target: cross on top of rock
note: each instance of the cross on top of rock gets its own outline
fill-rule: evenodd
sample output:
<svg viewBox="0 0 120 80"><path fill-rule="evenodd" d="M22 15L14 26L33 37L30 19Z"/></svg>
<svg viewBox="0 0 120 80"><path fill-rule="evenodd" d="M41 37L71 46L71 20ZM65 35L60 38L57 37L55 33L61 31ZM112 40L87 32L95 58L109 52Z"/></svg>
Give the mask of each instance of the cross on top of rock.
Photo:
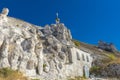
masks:
<svg viewBox="0 0 120 80"><path fill-rule="evenodd" d="M58 11L56 14L56 24L59 24L60 22L60 20L58 16L59 16Z"/></svg>

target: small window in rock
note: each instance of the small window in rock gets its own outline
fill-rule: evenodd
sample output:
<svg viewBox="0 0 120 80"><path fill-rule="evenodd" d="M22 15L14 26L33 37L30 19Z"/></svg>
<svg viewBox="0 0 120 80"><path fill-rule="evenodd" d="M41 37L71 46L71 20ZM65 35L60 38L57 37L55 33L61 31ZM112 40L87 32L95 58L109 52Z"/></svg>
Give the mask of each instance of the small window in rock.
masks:
<svg viewBox="0 0 120 80"><path fill-rule="evenodd" d="M83 61L85 61L85 57L83 53L82 56Z"/></svg>
<svg viewBox="0 0 120 80"><path fill-rule="evenodd" d="M87 62L89 62L89 58L90 57L86 56L87 60Z"/></svg>
<svg viewBox="0 0 120 80"><path fill-rule="evenodd" d="M78 52L76 53L77 59L78 60L80 60L80 57Z"/></svg>

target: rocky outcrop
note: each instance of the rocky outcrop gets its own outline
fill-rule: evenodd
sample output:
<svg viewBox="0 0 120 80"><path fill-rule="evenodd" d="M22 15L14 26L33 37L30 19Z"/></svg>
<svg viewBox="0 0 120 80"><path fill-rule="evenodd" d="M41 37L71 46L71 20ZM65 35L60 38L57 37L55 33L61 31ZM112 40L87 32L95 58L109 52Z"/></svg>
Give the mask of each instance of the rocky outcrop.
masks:
<svg viewBox="0 0 120 80"><path fill-rule="evenodd" d="M115 44L110 43L102 42L104 41L99 41L98 46L98 48L108 51L113 52L118 52L118 51L114 45Z"/></svg>
<svg viewBox="0 0 120 80"><path fill-rule="evenodd" d="M37 38L38 34L36 30L36 27L33 27L35 26L16 19L8 17L7 15L9 10L6 7L2 12L0 16L0 37L1 35L0 42L0 68L6 67L10 67L12 69L16 70L20 70L22 72L29 74L29 76L36 75L36 72L38 69L38 73L41 74L43 65L43 50L42 43L41 43L39 38L38 37ZM20 24L21 23L23 24Z"/></svg>
<svg viewBox="0 0 120 80"><path fill-rule="evenodd" d="M116 63L112 64L111 64L107 66L102 70L101 71L101 76L106 77L118 78L116 77L120 78L120 64L114 64Z"/></svg>
<svg viewBox="0 0 120 80"><path fill-rule="evenodd" d="M81 50L77 48L76 47L72 41L71 42L72 38L69 28L68 30L65 25L61 23L57 24L47 25L44 27L42 27L30 24L26 22L13 18L7 16L9 11L6 7L1 14L0 17L0 37L1 35L0 42L0 68L7 67L9 67L14 70L19 70L25 74L25 75L30 77L33 78L42 78L45 80L53 80L58 79L56 80L66 79L67 77L80 76L86 75L86 77L89 77L89 70L91 66L92 59L91 55L87 52ZM4 19L3 17L4 14Z"/></svg>
<svg viewBox="0 0 120 80"><path fill-rule="evenodd" d="M51 76L52 77L59 79L57 80L61 79L66 78L69 76L83 76L84 74L84 67L87 66L88 70L88 74L89 72L89 70L91 66L92 59L89 53L83 51L75 47L74 43L70 40L72 40L72 36L71 35L70 30L69 30L64 26L66 25L59 23L61 24L53 24L49 26L50 25L46 25L43 29L40 29L40 30L44 36L41 36L41 40L43 41L43 51L45 59L44 61L45 61L43 65L44 65L43 70L44 70L42 75L43 75L42 77L46 79ZM89 58L89 61L86 59ZM83 58L84 56L85 60ZM48 75L49 73L49 77ZM89 77L88 75L87 77Z"/></svg>

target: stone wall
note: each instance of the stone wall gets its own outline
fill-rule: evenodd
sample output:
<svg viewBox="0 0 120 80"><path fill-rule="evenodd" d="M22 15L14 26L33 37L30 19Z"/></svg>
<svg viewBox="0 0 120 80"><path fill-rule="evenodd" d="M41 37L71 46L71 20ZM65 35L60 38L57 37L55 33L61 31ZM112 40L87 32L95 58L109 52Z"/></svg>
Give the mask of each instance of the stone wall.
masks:
<svg viewBox="0 0 120 80"><path fill-rule="evenodd" d="M84 72L84 67L87 66L89 71L90 67L91 69L92 58L89 53L83 51L74 47L72 48L70 48L71 53L69 55L73 56L70 58L69 56L71 63L65 65L66 69L66 72L67 76L83 76Z"/></svg>

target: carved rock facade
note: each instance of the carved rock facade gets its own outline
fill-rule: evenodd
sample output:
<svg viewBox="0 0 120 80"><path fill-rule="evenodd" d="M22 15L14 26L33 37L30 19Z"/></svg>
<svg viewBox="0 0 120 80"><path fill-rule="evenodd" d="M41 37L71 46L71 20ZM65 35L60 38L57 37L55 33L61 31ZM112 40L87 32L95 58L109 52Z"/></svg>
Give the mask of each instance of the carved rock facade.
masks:
<svg viewBox="0 0 120 80"><path fill-rule="evenodd" d="M66 77L83 76L84 73L85 74L87 78L88 76L89 70L91 66L92 59L91 55L87 52L85 52L75 47L74 43L70 40L72 40L72 37L70 31L62 24L61 23L57 24L48 25L44 27L36 26L20 20L14 18L8 17L7 16L7 15L9 11L10 10L4 9L2 13L2 14L6 15L6 17L7 21L6 21L0 17L0 37L1 35L0 42L0 68L6 67L10 67L10 68L15 70L19 70L25 74L25 75L30 77L33 78L42 78L45 80L56 80L54 79L61 80L68 78Z"/></svg>

